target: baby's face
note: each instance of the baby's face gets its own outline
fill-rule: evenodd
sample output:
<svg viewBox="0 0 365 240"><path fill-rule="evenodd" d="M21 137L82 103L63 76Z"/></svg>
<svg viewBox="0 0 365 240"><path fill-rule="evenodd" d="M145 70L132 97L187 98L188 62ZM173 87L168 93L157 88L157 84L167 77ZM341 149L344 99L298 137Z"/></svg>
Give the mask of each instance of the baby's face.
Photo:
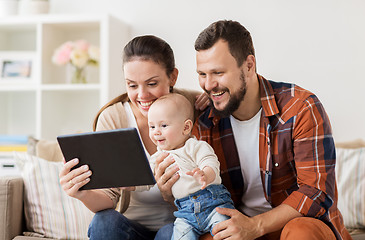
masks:
<svg viewBox="0 0 365 240"><path fill-rule="evenodd" d="M185 132L184 134L185 119L179 114L179 110L174 108L173 106L169 106L168 101L163 104L152 105L148 113L149 135L152 141L162 150L171 150L179 148L184 146L185 142L189 136Z"/></svg>

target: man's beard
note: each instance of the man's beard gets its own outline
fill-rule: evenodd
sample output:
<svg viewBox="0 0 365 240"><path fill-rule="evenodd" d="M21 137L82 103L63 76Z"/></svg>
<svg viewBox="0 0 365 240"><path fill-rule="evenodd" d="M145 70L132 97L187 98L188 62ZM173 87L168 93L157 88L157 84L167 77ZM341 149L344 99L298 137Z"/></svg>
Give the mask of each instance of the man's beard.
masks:
<svg viewBox="0 0 365 240"><path fill-rule="evenodd" d="M242 84L241 86L235 94L231 94L230 97L229 101L225 107L225 108L221 110L217 110L214 106L214 104L210 97L209 99L210 101L210 105L213 106L213 113L222 117L227 117L237 110L241 103L244 99L246 92L246 82L245 77L243 71L241 71L240 80ZM223 89L219 90L213 89L212 91L218 92L222 90L228 92L227 88Z"/></svg>

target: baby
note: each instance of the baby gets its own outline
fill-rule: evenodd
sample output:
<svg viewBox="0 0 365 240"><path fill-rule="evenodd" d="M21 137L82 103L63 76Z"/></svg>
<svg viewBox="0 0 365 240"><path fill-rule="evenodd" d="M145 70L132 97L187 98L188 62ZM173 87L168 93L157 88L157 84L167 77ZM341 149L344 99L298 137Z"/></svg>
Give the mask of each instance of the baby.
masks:
<svg viewBox="0 0 365 240"><path fill-rule="evenodd" d="M168 94L155 101L151 106L148 113L149 135L151 139L157 146L158 151L152 155L150 160L151 168L154 169L155 163L155 159L163 152L167 152L174 158L175 162L171 167L178 165L180 178L172 187L172 192L175 199L175 204L178 210L174 212L176 219L174 223L173 235L172 239L199 239L199 236L210 231L219 222L229 219L229 217L216 212L215 207L221 207L234 209L233 202L227 189L221 183L220 172L220 164L211 146L206 141L199 141L190 135L193 124L193 109L191 103L183 96L179 94Z"/></svg>

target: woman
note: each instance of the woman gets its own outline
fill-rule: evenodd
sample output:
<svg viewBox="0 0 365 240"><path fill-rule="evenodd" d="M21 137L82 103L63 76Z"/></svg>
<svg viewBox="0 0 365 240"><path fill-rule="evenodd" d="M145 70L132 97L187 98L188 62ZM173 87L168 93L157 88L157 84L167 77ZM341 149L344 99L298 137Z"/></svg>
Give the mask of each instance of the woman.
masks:
<svg viewBox="0 0 365 240"><path fill-rule="evenodd" d="M208 103L208 99L202 93L173 90L179 72L175 67L174 56L171 47L163 40L154 36L141 36L133 39L124 47L123 64L127 93L114 99L100 110L94 122L94 131L106 130L129 127L137 127L147 155L151 155L156 152L156 147L149 137L147 114L150 106L156 99L173 91L183 93L193 104L196 96L197 100L195 105L197 109L203 109ZM66 163L60 173L60 182L64 190L69 196L79 199L92 211L96 213L89 227L89 239L170 239L172 227L162 227L174 221L173 213L174 209L173 205L164 201L156 184L149 192L131 192L129 208L128 189L124 187L120 213L114 210L119 200L121 193L121 189L100 189L79 191L79 188L88 182L92 173L86 165L71 171L71 168L77 164L79 160L75 159Z"/></svg>

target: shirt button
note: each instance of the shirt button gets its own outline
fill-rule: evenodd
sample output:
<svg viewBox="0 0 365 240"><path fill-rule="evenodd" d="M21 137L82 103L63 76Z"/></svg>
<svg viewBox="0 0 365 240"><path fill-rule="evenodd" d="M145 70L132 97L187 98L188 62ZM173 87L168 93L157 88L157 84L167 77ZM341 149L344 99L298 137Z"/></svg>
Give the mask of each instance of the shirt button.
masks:
<svg viewBox="0 0 365 240"><path fill-rule="evenodd" d="M280 165L277 163L275 163L275 167L278 167Z"/></svg>

